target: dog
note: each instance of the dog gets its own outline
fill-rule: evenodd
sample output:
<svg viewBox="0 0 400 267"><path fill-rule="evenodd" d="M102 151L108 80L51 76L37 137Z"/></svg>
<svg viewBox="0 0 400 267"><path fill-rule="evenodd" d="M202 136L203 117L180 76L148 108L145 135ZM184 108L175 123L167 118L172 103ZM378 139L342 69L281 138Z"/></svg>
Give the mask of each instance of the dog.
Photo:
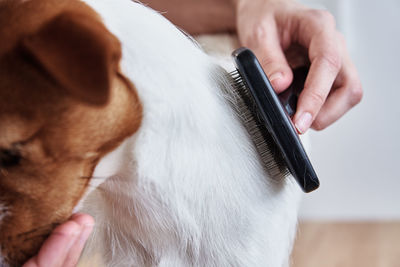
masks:
<svg viewBox="0 0 400 267"><path fill-rule="evenodd" d="M97 258L96 266L287 266L295 232L300 191L292 178L273 180L263 170L258 154L225 93L232 86L225 70L201 50L194 41L158 13L141 4L127 0L16 0L0 2L0 124L0 266L18 266L35 254L55 226L65 221L75 211L87 212L95 218L96 224L81 257L81 266Z"/></svg>

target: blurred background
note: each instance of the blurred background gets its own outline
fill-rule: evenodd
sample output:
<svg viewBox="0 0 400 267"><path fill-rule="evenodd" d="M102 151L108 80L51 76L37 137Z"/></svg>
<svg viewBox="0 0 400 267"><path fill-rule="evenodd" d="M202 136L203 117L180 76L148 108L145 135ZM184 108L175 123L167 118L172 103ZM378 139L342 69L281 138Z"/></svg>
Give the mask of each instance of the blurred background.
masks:
<svg viewBox="0 0 400 267"><path fill-rule="evenodd" d="M364 91L364 97L361 103L333 125L321 132L310 131L312 147L310 156L321 181L321 187L315 192L305 195L300 210L300 224L292 258L292 267L400 267L400 261L400 124L399 86L400 38L400 1L396 0L302 0L301 2L313 7L328 9L336 18L338 29L345 35L350 53L360 75Z"/></svg>
<svg viewBox="0 0 400 267"><path fill-rule="evenodd" d="M305 196L301 209L301 218L307 220L400 220L400 90L399 86L400 70L400 0L385 0L381 1L367 0L302 0L305 4L315 7L328 9L336 18L338 28L345 35L350 53L354 62L358 69L364 89L364 96L362 102L337 122L322 132L311 132L312 150L310 156L321 180L321 187L317 191Z"/></svg>

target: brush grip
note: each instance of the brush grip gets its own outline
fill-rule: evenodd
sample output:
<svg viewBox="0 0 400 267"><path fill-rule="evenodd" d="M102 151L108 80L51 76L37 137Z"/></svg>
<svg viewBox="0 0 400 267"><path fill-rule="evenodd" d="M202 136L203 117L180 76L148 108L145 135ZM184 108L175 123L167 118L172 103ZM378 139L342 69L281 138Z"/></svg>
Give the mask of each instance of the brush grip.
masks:
<svg viewBox="0 0 400 267"><path fill-rule="evenodd" d="M284 108L289 116L290 117L292 118L296 112L298 99L300 94L304 87L309 68L304 66L303 67L299 67L293 70L293 80L291 84L285 91L281 92L278 96L281 103Z"/></svg>
<svg viewBox="0 0 400 267"><path fill-rule="evenodd" d="M319 181L317 176L305 151L288 115L286 113L277 95L271 85L259 62L253 53L248 48L241 48L233 52L233 55L236 67L246 86L250 92L256 105L259 117L264 122L265 126L277 145L286 163L289 170L304 192L311 192L319 187Z"/></svg>

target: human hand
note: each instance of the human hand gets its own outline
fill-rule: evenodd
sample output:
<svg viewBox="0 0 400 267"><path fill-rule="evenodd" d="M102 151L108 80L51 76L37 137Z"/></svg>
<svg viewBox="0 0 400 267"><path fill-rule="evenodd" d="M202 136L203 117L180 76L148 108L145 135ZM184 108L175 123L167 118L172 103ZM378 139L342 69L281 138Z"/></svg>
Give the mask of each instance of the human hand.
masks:
<svg viewBox="0 0 400 267"><path fill-rule="evenodd" d="M48 239L43 244L38 254L25 263L22 267L71 267L76 266L85 243L93 228L94 222L93 218L91 216L84 214L73 214L69 220L56 228L54 230Z"/></svg>
<svg viewBox="0 0 400 267"><path fill-rule="evenodd" d="M236 3L237 25L237 32L242 45L246 46L253 50L259 59L275 90L279 93L288 88L293 78L291 69L300 65L310 65L309 73L305 83L304 89L299 97L297 108L293 121L299 133L305 133L311 127L317 130L322 130L334 122L360 101L362 97L362 87L355 67L349 57L343 36L336 30L335 21L332 15L328 11L310 9L292 0L232 0Z"/></svg>

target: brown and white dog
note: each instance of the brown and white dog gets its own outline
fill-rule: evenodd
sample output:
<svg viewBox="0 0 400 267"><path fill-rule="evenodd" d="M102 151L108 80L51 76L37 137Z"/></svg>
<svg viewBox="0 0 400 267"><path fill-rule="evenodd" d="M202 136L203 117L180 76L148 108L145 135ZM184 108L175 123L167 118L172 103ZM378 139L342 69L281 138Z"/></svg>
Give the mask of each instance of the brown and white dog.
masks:
<svg viewBox="0 0 400 267"><path fill-rule="evenodd" d="M230 87L225 71L203 52L186 36L159 14L140 4L125 0L13 0L0 2L0 266L18 266L38 251L41 244L56 225L63 222L77 209L94 215L97 224L81 258L86 261L96 254L102 256L102 264L109 266L282 266L287 265L295 230L299 192L291 179L276 181L269 178L264 172L248 135L222 92Z"/></svg>

